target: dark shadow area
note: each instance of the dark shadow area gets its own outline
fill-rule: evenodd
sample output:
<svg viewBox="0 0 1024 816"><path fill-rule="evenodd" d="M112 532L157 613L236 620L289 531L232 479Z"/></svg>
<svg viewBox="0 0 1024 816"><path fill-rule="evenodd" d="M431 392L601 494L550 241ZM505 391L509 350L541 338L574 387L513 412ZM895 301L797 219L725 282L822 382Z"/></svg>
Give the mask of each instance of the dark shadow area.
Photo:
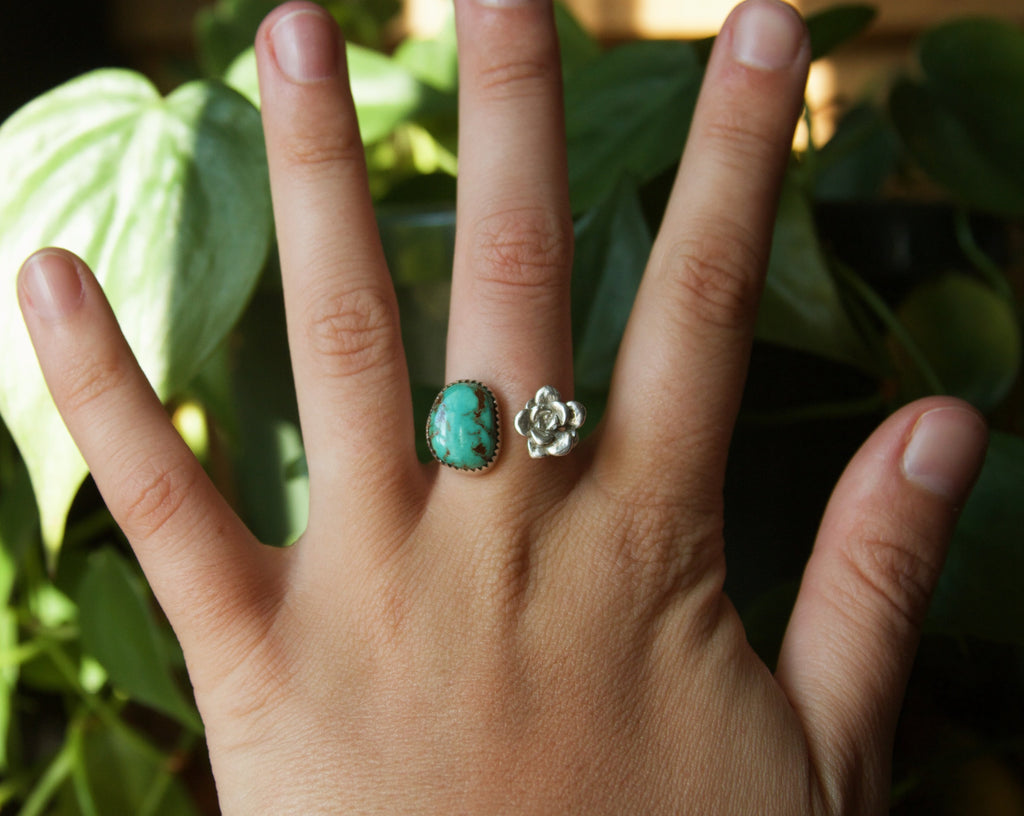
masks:
<svg viewBox="0 0 1024 816"><path fill-rule="evenodd" d="M125 58L111 38L110 11L105 0L56 0L44 3L11 0L4 4L0 24L0 122L31 99L71 78L94 68L126 65Z"/></svg>

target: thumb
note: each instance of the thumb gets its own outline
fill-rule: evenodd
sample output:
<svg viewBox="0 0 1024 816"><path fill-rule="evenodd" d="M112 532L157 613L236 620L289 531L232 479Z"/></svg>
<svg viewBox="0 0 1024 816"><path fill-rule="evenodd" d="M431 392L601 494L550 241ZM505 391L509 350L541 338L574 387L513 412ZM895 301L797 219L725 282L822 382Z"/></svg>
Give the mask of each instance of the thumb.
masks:
<svg viewBox="0 0 1024 816"><path fill-rule="evenodd" d="M833 806L853 807L858 812L882 812L889 787L891 741L929 598L937 582L955 521L985 457L987 433L983 420L972 407L950 398L932 398L909 405L894 414L871 436L846 469L830 501L793 612L780 653L777 679L804 723L813 760Z"/></svg>

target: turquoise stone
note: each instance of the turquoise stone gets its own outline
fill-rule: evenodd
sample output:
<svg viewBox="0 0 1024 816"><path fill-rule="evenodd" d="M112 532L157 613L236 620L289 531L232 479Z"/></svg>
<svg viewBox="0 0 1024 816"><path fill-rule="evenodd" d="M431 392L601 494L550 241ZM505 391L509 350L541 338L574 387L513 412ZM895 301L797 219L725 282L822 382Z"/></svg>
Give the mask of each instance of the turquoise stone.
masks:
<svg viewBox="0 0 1024 816"><path fill-rule="evenodd" d="M490 390L477 381L458 381L447 386L440 392L434 402L427 421L426 436L431 453L439 463L461 470L478 470L488 467L497 455L499 443L499 425L496 401Z"/></svg>

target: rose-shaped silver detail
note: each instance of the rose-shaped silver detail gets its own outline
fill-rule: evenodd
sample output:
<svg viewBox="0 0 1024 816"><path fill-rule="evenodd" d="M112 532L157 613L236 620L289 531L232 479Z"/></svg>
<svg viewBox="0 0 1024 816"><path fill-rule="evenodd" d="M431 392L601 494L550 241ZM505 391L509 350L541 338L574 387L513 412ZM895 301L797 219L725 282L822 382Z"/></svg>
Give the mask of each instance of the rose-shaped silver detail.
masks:
<svg viewBox="0 0 1024 816"><path fill-rule="evenodd" d="M567 455L579 441L578 430L585 423L586 409L581 403L574 401L562 402L558 391L550 386L543 386L515 417L515 428L518 433L527 438L529 454L533 458Z"/></svg>

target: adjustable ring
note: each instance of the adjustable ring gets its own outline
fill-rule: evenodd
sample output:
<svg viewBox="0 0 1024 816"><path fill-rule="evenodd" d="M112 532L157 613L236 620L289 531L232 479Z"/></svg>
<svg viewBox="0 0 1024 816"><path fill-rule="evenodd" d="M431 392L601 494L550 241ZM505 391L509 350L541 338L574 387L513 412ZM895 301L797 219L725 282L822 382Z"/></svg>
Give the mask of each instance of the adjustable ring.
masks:
<svg viewBox="0 0 1024 816"><path fill-rule="evenodd" d="M578 431L586 420L586 409L581 403L574 401L562 402L559 392L551 386L543 386L516 416L514 424L517 432L528 439L528 450L531 458L543 458L547 456L563 456L569 453L579 441Z"/></svg>
<svg viewBox="0 0 1024 816"><path fill-rule="evenodd" d="M463 471L481 471L493 464L500 450L500 427L497 403L491 390L480 382L471 380L460 380L445 386L435 399L427 419L426 432L428 447L434 459L444 465Z"/></svg>

